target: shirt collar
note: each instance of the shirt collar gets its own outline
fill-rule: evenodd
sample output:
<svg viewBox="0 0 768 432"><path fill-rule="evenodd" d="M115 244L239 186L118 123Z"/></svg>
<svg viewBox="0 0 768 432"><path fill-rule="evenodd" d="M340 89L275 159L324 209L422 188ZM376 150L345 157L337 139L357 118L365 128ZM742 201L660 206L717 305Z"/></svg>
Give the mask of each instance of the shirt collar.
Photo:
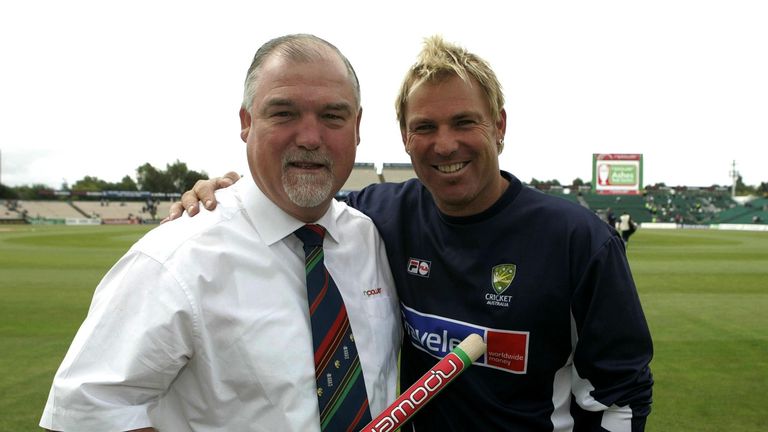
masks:
<svg viewBox="0 0 768 432"><path fill-rule="evenodd" d="M280 241L305 224L282 210L262 192L251 178L245 177L232 187L239 186L239 191L247 217L265 244L270 245ZM337 222L344 205L333 199L329 208L321 218L311 223L323 225L327 232L326 238L338 243L340 236L339 227Z"/></svg>

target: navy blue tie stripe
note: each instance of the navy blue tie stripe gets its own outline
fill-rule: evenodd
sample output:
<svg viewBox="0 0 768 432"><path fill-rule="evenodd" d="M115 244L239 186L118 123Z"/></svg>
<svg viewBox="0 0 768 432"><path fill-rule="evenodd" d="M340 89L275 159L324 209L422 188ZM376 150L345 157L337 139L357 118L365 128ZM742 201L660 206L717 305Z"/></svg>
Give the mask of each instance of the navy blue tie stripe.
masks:
<svg viewBox="0 0 768 432"><path fill-rule="evenodd" d="M323 242L325 230L321 225L308 224L294 232L304 245L308 303L310 312L317 384L317 393L321 427L322 431L357 431L371 420L364 380L357 350L344 303L336 285L324 265Z"/></svg>

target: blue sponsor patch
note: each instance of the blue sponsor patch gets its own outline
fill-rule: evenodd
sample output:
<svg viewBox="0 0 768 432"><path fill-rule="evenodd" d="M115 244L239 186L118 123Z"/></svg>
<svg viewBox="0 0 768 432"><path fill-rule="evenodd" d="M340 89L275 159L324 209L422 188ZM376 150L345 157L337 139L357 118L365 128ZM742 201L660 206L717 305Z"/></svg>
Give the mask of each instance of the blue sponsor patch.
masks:
<svg viewBox="0 0 768 432"><path fill-rule="evenodd" d="M456 347L464 338L473 333L485 338L485 332L483 328L433 315L423 314L401 305L401 311L406 335L411 341L414 346L438 358L442 358Z"/></svg>
<svg viewBox="0 0 768 432"><path fill-rule="evenodd" d="M413 346L437 358L442 358L454 349L464 338L473 333L481 336L487 344L487 353L476 360L474 364L518 374L523 374L527 372L527 366L529 338L529 332L494 329L484 327L435 315L421 313L401 304L401 312L406 336Z"/></svg>

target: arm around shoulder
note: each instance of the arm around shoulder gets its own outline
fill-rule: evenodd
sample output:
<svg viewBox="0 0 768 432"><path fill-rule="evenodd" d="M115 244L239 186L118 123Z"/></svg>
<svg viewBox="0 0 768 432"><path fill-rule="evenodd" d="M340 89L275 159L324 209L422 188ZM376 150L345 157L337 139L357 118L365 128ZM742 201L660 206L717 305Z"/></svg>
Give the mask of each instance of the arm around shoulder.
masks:
<svg viewBox="0 0 768 432"><path fill-rule="evenodd" d="M237 182L242 176L232 171L230 171L223 176L205 180L198 180L191 190L184 192L179 202L174 202L170 207L168 217L161 222L171 221L181 216L185 211L191 216L195 216L199 211L199 205L201 201L207 210L212 210L216 208L215 192L216 190L228 187Z"/></svg>

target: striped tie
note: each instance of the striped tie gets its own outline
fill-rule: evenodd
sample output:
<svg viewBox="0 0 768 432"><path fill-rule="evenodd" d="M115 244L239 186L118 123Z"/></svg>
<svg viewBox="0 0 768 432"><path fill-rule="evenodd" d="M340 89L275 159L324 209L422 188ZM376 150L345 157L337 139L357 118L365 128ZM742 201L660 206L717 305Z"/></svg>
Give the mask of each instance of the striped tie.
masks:
<svg viewBox="0 0 768 432"><path fill-rule="evenodd" d="M371 418L361 366L344 303L336 285L324 265L323 240L326 231L322 226L310 224L298 229L294 233L304 244L306 275L308 298L311 320L321 431L357 431L370 422Z"/></svg>

